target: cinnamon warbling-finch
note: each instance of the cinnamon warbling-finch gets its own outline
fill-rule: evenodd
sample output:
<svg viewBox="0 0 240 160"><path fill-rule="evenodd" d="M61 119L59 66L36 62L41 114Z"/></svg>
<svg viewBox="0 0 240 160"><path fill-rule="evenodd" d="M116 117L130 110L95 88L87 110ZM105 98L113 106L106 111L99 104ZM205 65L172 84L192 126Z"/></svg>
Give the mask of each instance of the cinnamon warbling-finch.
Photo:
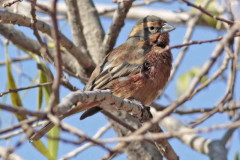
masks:
<svg viewBox="0 0 240 160"><path fill-rule="evenodd" d="M112 94L124 98L133 99L138 101L145 105L149 105L156 99L160 92L166 84L170 75L172 63L172 56L170 50L165 49L169 44L169 36L168 32L173 31L174 27L170 25L165 21L155 16L146 16L146 17L138 21L130 33L127 40L121 45L113 50L106 56L101 64L97 66L92 74L88 83L86 86L85 90L94 90L98 89L105 90L111 90ZM50 121L48 124L30 138L32 142L39 139L54 126ZM102 109L99 107L94 107L83 113L80 119L83 119L96 113Z"/></svg>

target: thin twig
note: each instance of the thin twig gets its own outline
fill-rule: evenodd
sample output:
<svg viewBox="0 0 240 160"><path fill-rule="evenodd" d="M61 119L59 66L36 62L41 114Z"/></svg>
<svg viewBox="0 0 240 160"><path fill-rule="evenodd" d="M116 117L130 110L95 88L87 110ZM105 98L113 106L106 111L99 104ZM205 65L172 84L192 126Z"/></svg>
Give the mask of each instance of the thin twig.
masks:
<svg viewBox="0 0 240 160"><path fill-rule="evenodd" d="M21 129L19 130L10 132L10 133L0 136L0 140L5 139L5 140L10 138L14 136L16 136L25 132L23 131L25 130ZM40 121L42 122L38 122L32 125L33 129L34 128L41 126L42 126L47 123L46 122L46 121Z"/></svg>
<svg viewBox="0 0 240 160"><path fill-rule="evenodd" d="M38 117L42 118L46 116L47 112L41 111L32 111L25 109L21 107L17 108L9 105L1 104L0 105L0 109L11 112L17 114L26 115Z"/></svg>
<svg viewBox="0 0 240 160"><path fill-rule="evenodd" d="M179 110L175 110L174 113L182 115L187 114L203 113L210 112L212 111L214 107L204 108L199 107L199 109L194 109L182 110L184 109ZM229 105L225 105L222 109L221 112L230 111L234 111L240 109L240 105L236 104L237 105L233 105L227 104ZM168 106L163 106L157 103L152 103L151 106L154 107L157 111L161 111L163 110Z"/></svg>
<svg viewBox="0 0 240 160"><path fill-rule="evenodd" d="M51 16L53 25L52 36L54 40L54 50L56 54L56 57L54 61L55 66L54 64L57 73L55 78L54 79L52 87L52 92L50 97L49 108L50 111L53 111L53 109L57 104L59 100L59 91L62 74L62 57L60 51L60 40L58 27L58 23L56 17L57 4L57 0L52 0L52 7Z"/></svg>
<svg viewBox="0 0 240 160"><path fill-rule="evenodd" d="M230 123L218 125L215 125L211 127L205 128L200 128L192 130L175 131L166 133L155 133L140 135L130 135L125 137L111 138L106 139L98 140L98 142L102 143L106 143L123 142L139 141L146 140L152 140L169 138L178 137L182 135L193 134L198 133L202 133L211 132L217 130L227 129L232 128L237 128L240 126L240 122L238 119L238 121Z"/></svg>
<svg viewBox="0 0 240 160"><path fill-rule="evenodd" d="M228 51L232 53L227 54L227 58L228 56L232 56L231 69L229 75L228 83L227 85L226 92L222 99L221 99L213 110L207 113L202 115L201 117L194 121L191 125L191 127L196 127L194 126L198 125L206 120L212 116L219 111L222 111L224 107L223 106L232 99L233 95L235 82L236 78L237 65L238 61L238 50L233 53L232 52L229 48ZM223 69L227 67L227 65L226 60L222 65L222 66L219 70L219 72L216 72L215 77L213 75L213 78L216 78L218 73L222 71L220 70ZM202 85L204 87L206 87L211 81L210 79L208 82ZM196 89L194 93L196 93L201 90L200 89ZM237 42L237 48L239 48L239 44ZM193 94L190 96L192 97L195 95ZM226 45L225 48L226 50ZM198 87L201 88L203 87Z"/></svg>
<svg viewBox="0 0 240 160"><path fill-rule="evenodd" d="M82 54L86 55L89 59L92 59L87 48L87 43L83 33L83 26L81 20L81 18L79 14L79 10L77 5L77 1L75 0L65 0L67 8L67 13L68 21L70 25L73 38L73 40L76 46L78 47ZM88 73L90 77L90 72L86 72ZM92 61L93 63L93 60Z"/></svg>
<svg viewBox="0 0 240 160"><path fill-rule="evenodd" d="M230 130L229 128L225 134L224 134L222 138L222 142L226 145L226 144L229 140L229 138L230 140L234 132L237 128L230 128ZM233 121L235 122L240 120L240 115Z"/></svg>
<svg viewBox="0 0 240 160"><path fill-rule="evenodd" d="M119 34L124 24L124 21L128 12L131 7L134 0L129 0L127 1L122 1L122 2L118 4L118 7L115 12L113 16L113 21L110 27L108 32L105 36L103 42L103 49L101 54L100 55L101 57L100 62L104 56L105 57L106 54L113 49L114 45Z"/></svg>
<svg viewBox="0 0 240 160"><path fill-rule="evenodd" d="M36 24L37 23L36 14L36 10L35 8L36 4L36 0L32 0L31 3L31 10L30 12L32 17L31 21L32 19L31 23L33 31L34 34L38 41L42 47L40 50L42 56L45 60L50 62L53 63L53 57L49 52L49 50L46 43L42 41L42 39L38 32Z"/></svg>
<svg viewBox="0 0 240 160"><path fill-rule="evenodd" d="M87 143L80 147L70 152L66 155L65 155L61 158L59 159L63 160L67 160L67 159L75 157L76 155L85 150L89 147L95 145L94 143L90 142ZM108 130L111 126L111 124L107 124L107 125L99 129L93 137L93 138L97 139L101 137L107 130L108 132Z"/></svg>
<svg viewBox="0 0 240 160"><path fill-rule="evenodd" d="M221 18L217 16L212 15L212 14L199 5L195 5L195 4L190 2L186 0L181 0L184 2L188 5L193 7L199 10L206 15L216 20L224 22L230 25L233 25L234 23L234 22L227 20L223 18Z"/></svg>
<svg viewBox="0 0 240 160"><path fill-rule="evenodd" d="M8 152L8 148L3 148L5 147L0 146L0 158L1 156L4 160L5 158L8 153L6 152ZM11 153L8 158L11 160L24 160L24 159L15 153Z"/></svg>
<svg viewBox="0 0 240 160"><path fill-rule="evenodd" d="M25 136L20 140L12 147L7 149L7 154L5 156L7 157L2 157L7 160L8 160L10 155L10 154L14 153L14 151L20 147L22 145L28 140L27 136Z"/></svg>
<svg viewBox="0 0 240 160"><path fill-rule="evenodd" d="M19 56L21 57L13 58L10 60L8 61L11 63L15 62L19 62L27 60L32 60L32 57L28 56ZM5 65L6 65L6 61L1 61L0 64L0 66Z"/></svg>
<svg viewBox="0 0 240 160"><path fill-rule="evenodd" d="M52 82L45 82L47 83L43 83L39 84L26 87L19 88L15 89L10 89L7 91L2 92L0 93L0 97L1 97L7 94L21 91L30 89L35 88L42 87L50 85L52 85Z"/></svg>
<svg viewBox="0 0 240 160"><path fill-rule="evenodd" d="M82 68L89 68L89 67L93 69L92 63L93 64L95 64L91 62L90 63L91 59L86 59L88 58L83 55L82 55L76 46L65 36L61 33L59 31L59 40L62 46L75 57L78 62L84 67ZM31 19L25 16L20 15L6 11L0 11L0 19L2 23L17 24L19 25L28 27L31 26ZM37 20L36 24L37 30L42 31L40 32L45 33L48 35L53 38L51 32L53 29L51 26L46 23L42 21Z"/></svg>
<svg viewBox="0 0 240 160"><path fill-rule="evenodd" d="M150 129L153 124L157 123L161 120L166 116L171 113L178 107L180 106L189 99L189 97L192 93L196 87L199 83L203 76L206 75L206 74L213 65L215 61L221 54L224 48L224 44L228 43L239 29L240 27L240 22L237 22L237 23L233 25L229 32L224 37L215 48L215 50L213 51L211 59L206 62L203 66L201 71L200 74L193 79L192 82L187 90L183 96L182 96L177 100L165 109L160 113L157 113L153 118L153 119L148 122L144 123L142 127L133 133L133 135L136 135L141 134L145 132L149 129Z"/></svg>
<svg viewBox="0 0 240 160"><path fill-rule="evenodd" d="M21 128L21 126L26 125L24 124L29 124L29 125L39 120L39 118L35 117L28 119L22 121L15 125L13 125L10 127L3 129L0 130L0 135L8 132L11 132L16 129Z"/></svg>
<svg viewBox="0 0 240 160"><path fill-rule="evenodd" d="M136 130L136 129L131 126L125 122L123 121L119 118L110 113L110 112L103 110L102 113L109 118L118 124L122 126L130 131L132 131L132 132Z"/></svg>
<svg viewBox="0 0 240 160"><path fill-rule="evenodd" d="M187 21L187 28L184 38L183 43L185 43L185 44L190 42L191 37L192 37L195 26L199 20L201 16L201 12L200 11L196 13L192 18ZM189 47L189 45L187 45L183 47L181 51L178 55L177 59L175 61L172 69L171 74L167 83L165 86L165 89L167 85L171 82L175 75L181 63L184 58ZM210 1L210 0L204 2L203 7L205 8L209 5ZM164 93L164 89L163 89L160 94L159 96L161 96L162 93Z"/></svg>
<svg viewBox="0 0 240 160"><path fill-rule="evenodd" d="M136 7L144 6L149 5L153 3L158 2L158 0L143 0L145 1L133 3L131 8ZM99 12L97 13L100 15L102 15L114 12L114 10L115 12L117 8L115 7L111 8L102 10Z"/></svg>
<svg viewBox="0 0 240 160"><path fill-rule="evenodd" d="M18 2L22 2L24 0L13 0L12 2L4 3L3 6L5 8L10 7L16 3Z"/></svg>
<svg viewBox="0 0 240 160"><path fill-rule="evenodd" d="M78 129L71 126L65 123L59 121L59 125L62 129L66 130L71 133L79 137L80 138L81 138L92 143L101 147L109 152L111 152L111 149L107 147L101 143L100 143L96 140L92 138L89 137L82 132Z"/></svg>
<svg viewBox="0 0 240 160"><path fill-rule="evenodd" d="M29 38L22 32L18 30L14 29L14 27L8 25L2 24L0 24L0 34L4 36L7 39L13 42L14 44L15 45L20 47L20 49L26 50L31 52L36 55L41 56L42 56L41 52L40 52L42 47L41 46L38 41ZM85 82L87 81L87 79L82 67L75 58L75 57L70 54L69 52L65 51L64 51L62 55L64 60L63 63L64 71L70 75L71 76L76 77ZM51 50L50 52L52 56L53 55L53 51Z"/></svg>

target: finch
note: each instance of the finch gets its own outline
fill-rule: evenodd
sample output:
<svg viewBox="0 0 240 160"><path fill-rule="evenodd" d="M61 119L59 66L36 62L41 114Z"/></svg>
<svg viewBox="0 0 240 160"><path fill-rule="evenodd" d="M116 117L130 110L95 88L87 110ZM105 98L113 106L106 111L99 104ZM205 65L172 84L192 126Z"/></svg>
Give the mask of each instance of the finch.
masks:
<svg viewBox="0 0 240 160"><path fill-rule="evenodd" d="M170 51L165 48L169 45L169 32L175 29L175 28L157 16L147 16L137 22L130 33L125 43L124 43L107 54L102 63L97 66L93 72L84 90L111 90L112 94L122 98L133 99L138 101L145 105L150 105L158 96L160 91L163 89L167 82L170 75L172 64L172 55ZM37 141L55 125L51 121L41 129L30 137L30 141ZM102 110L100 107L93 107L83 113L80 119L83 119L92 115ZM77 113L75 110L73 113L60 116L61 119L67 116Z"/></svg>
<svg viewBox="0 0 240 160"><path fill-rule="evenodd" d="M148 16L138 21L129 34L127 41L109 53L105 58L101 65L97 66L90 78L85 90L94 90L99 89L104 90L108 89L111 90L112 94L122 98L133 99L138 101L145 105L150 105L157 97L167 82L171 72L172 56L170 51L164 51L165 47L169 45L169 36L168 32L172 31L175 28L160 18L155 16ZM83 119L96 113L102 109L100 107L96 107L90 109L83 113L80 119Z"/></svg>

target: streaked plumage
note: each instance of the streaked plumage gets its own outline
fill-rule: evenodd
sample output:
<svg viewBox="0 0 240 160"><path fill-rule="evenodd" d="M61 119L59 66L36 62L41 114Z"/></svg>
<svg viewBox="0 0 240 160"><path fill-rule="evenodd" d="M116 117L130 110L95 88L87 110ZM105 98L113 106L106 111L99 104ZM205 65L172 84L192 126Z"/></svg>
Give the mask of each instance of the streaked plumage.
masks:
<svg viewBox="0 0 240 160"><path fill-rule="evenodd" d="M145 105L151 104L156 98L161 90L165 85L170 75L172 59L171 51L164 51L164 49L169 43L169 37L168 32L172 31L174 28L158 17L154 16L148 16L138 21L138 22L133 28L126 42L115 49L108 54L103 61L103 63L96 67L90 78L88 83L85 88L85 90L108 89L115 95L123 98L134 99ZM31 141L35 141L39 139L55 125L50 122L30 138ZM83 119L101 110L98 106L88 110L80 117ZM73 111L73 113L67 113L61 116L61 119L72 114L79 112L80 111Z"/></svg>
<svg viewBox="0 0 240 160"><path fill-rule="evenodd" d="M91 77L86 87L86 90L105 89L111 90L114 95L124 98L133 99L141 102L142 104L147 105L151 104L156 98L159 92L165 85L170 75L172 59L171 52L169 51L163 51L165 47L169 44L169 37L168 32L174 29L174 28L158 17L154 16L147 16L136 24L129 35L128 40L108 54L101 65L96 68ZM80 117L83 119L94 114L102 108L97 107L88 110Z"/></svg>

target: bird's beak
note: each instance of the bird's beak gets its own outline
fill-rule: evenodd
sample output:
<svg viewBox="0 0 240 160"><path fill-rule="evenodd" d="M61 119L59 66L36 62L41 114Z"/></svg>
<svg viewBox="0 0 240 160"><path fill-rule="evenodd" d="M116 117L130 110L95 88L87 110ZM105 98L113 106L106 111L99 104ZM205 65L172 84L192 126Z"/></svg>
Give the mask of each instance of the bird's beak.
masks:
<svg viewBox="0 0 240 160"><path fill-rule="evenodd" d="M161 33L164 33L169 32L175 29L175 27L172 27L174 26L167 24L169 23L164 23L164 24L161 29Z"/></svg>

